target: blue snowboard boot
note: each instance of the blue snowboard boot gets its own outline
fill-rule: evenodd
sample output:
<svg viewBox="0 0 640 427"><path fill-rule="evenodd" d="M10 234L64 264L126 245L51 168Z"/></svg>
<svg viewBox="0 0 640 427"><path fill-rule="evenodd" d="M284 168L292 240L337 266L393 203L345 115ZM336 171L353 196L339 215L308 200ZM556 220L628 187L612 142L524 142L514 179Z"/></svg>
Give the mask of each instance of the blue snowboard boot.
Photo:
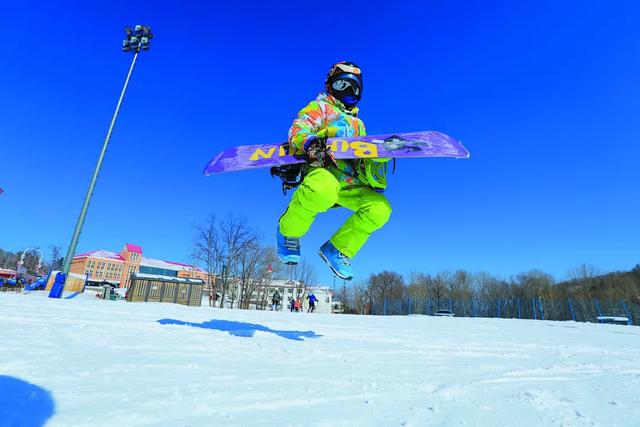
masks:
<svg viewBox="0 0 640 427"><path fill-rule="evenodd" d="M301 258L300 243L299 238L285 237L280 231L278 226L276 235L277 239L277 250L280 261L286 264L290 265L294 265L299 263Z"/></svg>
<svg viewBox="0 0 640 427"><path fill-rule="evenodd" d="M349 262L349 258L338 250L330 241L328 241L322 245L319 251L319 255L329 266L337 276L345 280L351 280L354 276L352 267Z"/></svg>

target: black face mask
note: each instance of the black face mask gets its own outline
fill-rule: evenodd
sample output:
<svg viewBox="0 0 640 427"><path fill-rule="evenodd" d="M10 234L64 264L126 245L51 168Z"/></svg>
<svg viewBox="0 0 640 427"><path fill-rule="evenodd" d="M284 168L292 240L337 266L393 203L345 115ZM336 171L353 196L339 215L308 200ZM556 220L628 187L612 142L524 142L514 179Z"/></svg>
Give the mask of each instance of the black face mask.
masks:
<svg viewBox="0 0 640 427"><path fill-rule="evenodd" d="M361 79L356 75L349 73L343 73L334 77L330 82L329 90L332 95L350 108L356 105L361 99L362 88Z"/></svg>

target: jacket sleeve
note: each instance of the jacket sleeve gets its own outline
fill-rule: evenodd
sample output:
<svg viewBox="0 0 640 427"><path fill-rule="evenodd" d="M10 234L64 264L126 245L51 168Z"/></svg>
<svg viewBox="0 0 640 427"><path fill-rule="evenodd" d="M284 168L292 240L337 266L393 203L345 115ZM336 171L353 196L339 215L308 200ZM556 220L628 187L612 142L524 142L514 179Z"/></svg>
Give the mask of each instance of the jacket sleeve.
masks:
<svg viewBox="0 0 640 427"><path fill-rule="evenodd" d="M364 123L361 119L358 118L359 125L358 136L365 136L367 135Z"/></svg>
<svg viewBox="0 0 640 427"><path fill-rule="evenodd" d="M298 152L303 151L303 147L306 142L317 134L323 124L324 114L318 102L317 101L313 101L301 110L300 110L289 131L288 135L291 148L295 147L294 152Z"/></svg>

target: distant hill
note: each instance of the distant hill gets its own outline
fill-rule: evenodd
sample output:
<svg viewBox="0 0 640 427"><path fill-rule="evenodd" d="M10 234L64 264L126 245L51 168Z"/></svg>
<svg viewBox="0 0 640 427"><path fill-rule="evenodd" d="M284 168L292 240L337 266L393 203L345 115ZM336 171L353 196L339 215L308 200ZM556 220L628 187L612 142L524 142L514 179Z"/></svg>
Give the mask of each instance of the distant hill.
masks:
<svg viewBox="0 0 640 427"><path fill-rule="evenodd" d="M606 273L606 274L590 276L586 274L567 281L561 282L556 285L562 294L578 297L610 299L624 298L640 305L640 263L632 269L628 271Z"/></svg>

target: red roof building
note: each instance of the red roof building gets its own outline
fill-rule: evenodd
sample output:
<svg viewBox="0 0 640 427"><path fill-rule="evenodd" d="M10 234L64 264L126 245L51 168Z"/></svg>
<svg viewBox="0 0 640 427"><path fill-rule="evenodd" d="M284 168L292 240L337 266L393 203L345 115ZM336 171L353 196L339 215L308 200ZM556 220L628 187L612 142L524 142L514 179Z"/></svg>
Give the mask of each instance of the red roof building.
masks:
<svg viewBox="0 0 640 427"><path fill-rule="evenodd" d="M131 273L143 273L166 277L199 278L207 282L207 275L205 271L196 266L182 263L165 261L142 257L142 250L140 246L127 243L119 253L105 250L97 250L75 255L71 265L71 273L88 274L88 283L109 283L121 287L129 287Z"/></svg>

